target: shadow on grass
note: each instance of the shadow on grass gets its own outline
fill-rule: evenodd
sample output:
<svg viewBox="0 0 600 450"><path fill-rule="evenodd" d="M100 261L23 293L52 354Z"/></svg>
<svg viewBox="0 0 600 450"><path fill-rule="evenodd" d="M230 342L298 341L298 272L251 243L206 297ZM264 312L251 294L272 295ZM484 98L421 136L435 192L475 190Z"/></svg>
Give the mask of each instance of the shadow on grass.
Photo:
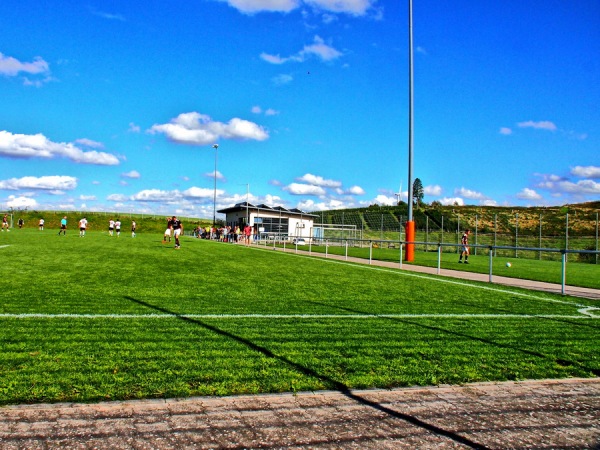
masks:
<svg viewBox="0 0 600 450"><path fill-rule="evenodd" d="M435 331L440 331L452 335L468 339L490 345L500 348L514 350L527 355L549 360L561 366L575 366L588 371L592 373L596 376L600 376L600 370L586 366L578 361L572 361L561 359L557 359L551 356L535 351L497 342L492 340L459 332L436 326L426 325L406 319L397 318L382 316L375 314L350 308L339 306L313 301L306 302L315 304L358 314L366 315L371 314L375 317L382 319L399 322ZM543 319L553 320L553 318L547 318L539 317Z"/></svg>
<svg viewBox="0 0 600 450"><path fill-rule="evenodd" d="M382 412L390 416L407 422L435 434L445 437L474 449L489 449L487 447L455 433L425 422L413 416L399 412L364 398L352 392L352 390L344 384L329 377L318 373L312 369L301 365L285 357L277 355L267 348L256 344L247 339L204 322L200 320L176 313L165 308L142 301L126 295L125 299L138 304L165 314L171 315L185 322L205 329L244 345L251 350L283 363L306 376L317 378L349 398L361 404L372 408Z"/></svg>

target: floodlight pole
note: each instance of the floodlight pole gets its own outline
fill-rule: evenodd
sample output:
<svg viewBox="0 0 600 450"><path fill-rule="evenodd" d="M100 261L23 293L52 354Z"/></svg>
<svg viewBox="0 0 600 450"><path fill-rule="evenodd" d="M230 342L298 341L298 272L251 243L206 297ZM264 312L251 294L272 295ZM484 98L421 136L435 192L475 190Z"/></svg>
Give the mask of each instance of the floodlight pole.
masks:
<svg viewBox="0 0 600 450"><path fill-rule="evenodd" d="M413 113L413 37L412 0L408 0L409 2L409 66L409 119L408 134L409 136L408 143L408 218L406 224L406 243L405 261L414 261L415 224L413 218L413 124L414 120Z"/></svg>
<svg viewBox="0 0 600 450"><path fill-rule="evenodd" d="M214 143L212 147L215 149L215 160L214 181L214 186L213 207L213 228L216 228L216 198L217 176L217 167L218 149L219 145Z"/></svg>

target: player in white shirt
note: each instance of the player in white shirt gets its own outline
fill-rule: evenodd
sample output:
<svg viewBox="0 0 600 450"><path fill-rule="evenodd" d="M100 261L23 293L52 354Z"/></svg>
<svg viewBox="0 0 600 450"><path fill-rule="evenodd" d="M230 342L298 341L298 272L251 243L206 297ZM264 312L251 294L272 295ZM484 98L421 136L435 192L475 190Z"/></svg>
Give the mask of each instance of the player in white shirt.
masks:
<svg viewBox="0 0 600 450"><path fill-rule="evenodd" d="M43 218L40 218L39 221L39 230L42 231L44 230L44 224L45 222Z"/></svg>
<svg viewBox="0 0 600 450"><path fill-rule="evenodd" d="M88 223L86 217L83 218L79 220L79 228L80 232L79 233L80 237L84 237L85 235L87 224Z"/></svg>
<svg viewBox="0 0 600 450"><path fill-rule="evenodd" d="M121 224L120 220L116 219L118 220L115 223L115 228L117 236L118 238L120 235L121 228Z"/></svg>
<svg viewBox="0 0 600 450"><path fill-rule="evenodd" d="M109 229L108 229L110 237L111 236L113 236L113 232L115 224L115 221L112 219L110 219L109 222Z"/></svg>

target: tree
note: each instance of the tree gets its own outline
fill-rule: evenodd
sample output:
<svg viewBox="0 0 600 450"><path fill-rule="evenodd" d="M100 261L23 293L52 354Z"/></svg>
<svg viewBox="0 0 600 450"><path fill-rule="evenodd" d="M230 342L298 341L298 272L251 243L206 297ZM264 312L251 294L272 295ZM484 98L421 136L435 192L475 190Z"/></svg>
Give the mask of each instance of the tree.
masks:
<svg viewBox="0 0 600 450"><path fill-rule="evenodd" d="M423 184L419 178L416 178L413 183L413 198L414 204L418 207L419 207L423 204L424 192Z"/></svg>

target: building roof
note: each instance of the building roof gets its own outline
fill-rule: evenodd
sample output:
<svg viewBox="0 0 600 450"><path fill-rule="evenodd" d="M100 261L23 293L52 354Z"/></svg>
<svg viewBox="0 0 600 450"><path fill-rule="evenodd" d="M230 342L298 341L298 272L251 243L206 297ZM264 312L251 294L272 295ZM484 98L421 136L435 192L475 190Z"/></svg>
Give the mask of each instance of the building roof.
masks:
<svg viewBox="0 0 600 450"><path fill-rule="evenodd" d="M254 212L267 211L272 213L276 213L280 212L289 216L317 217L317 215L307 213L300 210L296 208L291 209L287 209L281 206L277 206L273 207L263 204L258 205L254 205L247 202L238 203L231 207L218 210L219 213L223 213L225 214L246 211L246 209Z"/></svg>

